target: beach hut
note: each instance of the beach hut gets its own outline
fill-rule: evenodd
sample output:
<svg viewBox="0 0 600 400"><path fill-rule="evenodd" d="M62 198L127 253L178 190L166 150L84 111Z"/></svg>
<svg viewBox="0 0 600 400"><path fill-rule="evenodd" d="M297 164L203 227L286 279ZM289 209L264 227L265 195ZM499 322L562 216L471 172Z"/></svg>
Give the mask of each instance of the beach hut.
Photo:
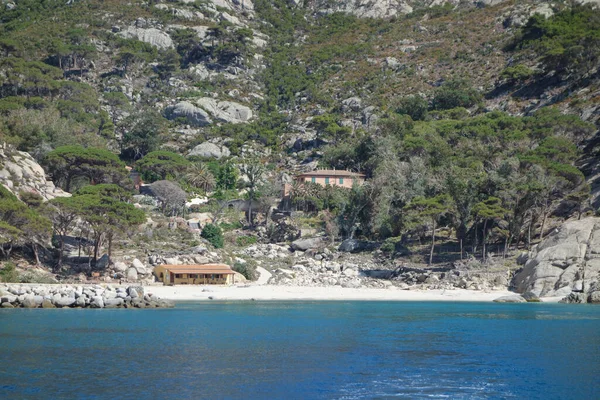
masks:
<svg viewBox="0 0 600 400"><path fill-rule="evenodd" d="M221 285L229 285L235 283L235 273L227 264L199 264L197 265L162 265L155 267L154 272L155 276L166 285L206 285L210 284Z"/></svg>

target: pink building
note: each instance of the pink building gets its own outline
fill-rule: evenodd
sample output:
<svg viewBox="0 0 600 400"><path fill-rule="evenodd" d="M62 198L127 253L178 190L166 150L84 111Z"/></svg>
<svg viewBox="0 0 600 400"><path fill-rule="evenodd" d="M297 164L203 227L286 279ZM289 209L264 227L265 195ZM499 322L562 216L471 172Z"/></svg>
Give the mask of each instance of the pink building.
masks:
<svg viewBox="0 0 600 400"><path fill-rule="evenodd" d="M318 170L300 174L293 178L295 182L302 183L307 182L316 183L322 186L330 185L348 188L352 188L354 183L361 185L365 182L365 174L342 170ZM284 188L284 197L289 195L289 193L292 185L286 184Z"/></svg>

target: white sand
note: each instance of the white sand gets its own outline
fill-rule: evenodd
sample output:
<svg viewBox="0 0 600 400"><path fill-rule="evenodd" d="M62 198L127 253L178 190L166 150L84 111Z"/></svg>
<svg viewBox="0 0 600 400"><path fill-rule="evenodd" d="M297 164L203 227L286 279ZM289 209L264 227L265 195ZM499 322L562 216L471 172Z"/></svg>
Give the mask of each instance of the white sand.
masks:
<svg viewBox="0 0 600 400"><path fill-rule="evenodd" d="M507 291L491 291L487 292L461 289L449 290L416 290L382 289L360 288L356 289L344 288L338 286L330 287L310 287L263 285L250 284L237 286L188 286L184 285L176 286L149 286L145 288L147 293L152 293L166 299L178 301L192 300L217 300L350 300L391 301L461 301L490 302L499 297L515 294Z"/></svg>

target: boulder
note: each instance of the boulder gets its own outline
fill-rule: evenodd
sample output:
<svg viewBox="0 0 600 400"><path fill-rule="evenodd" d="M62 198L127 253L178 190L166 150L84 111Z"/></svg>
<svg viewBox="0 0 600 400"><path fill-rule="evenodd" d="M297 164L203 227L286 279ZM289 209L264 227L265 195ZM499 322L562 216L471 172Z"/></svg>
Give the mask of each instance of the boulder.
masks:
<svg viewBox="0 0 600 400"><path fill-rule="evenodd" d="M108 299L104 301L104 307L107 308L114 308L122 306L124 304L124 300L121 298L111 298L113 299Z"/></svg>
<svg viewBox="0 0 600 400"><path fill-rule="evenodd" d="M86 306L86 298L85 296L81 296L76 299L76 301L75 306L79 307L83 307L82 308Z"/></svg>
<svg viewBox="0 0 600 400"><path fill-rule="evenodd" d="M42 308L56 308L56 307L52 302L50 299L44 299L42 303Z"/></svg>
<svg viewBox="0 0 600 400"><path fill-rule="evenodd" d="M205 110L214 118L222 122L231 123L241 123L248 122L253 116L252 110L248 107L231 101L218 101L212 98L206 97L204 98L196 99L196 104Z"/></svg>
<svg viewBox="0 0 600 400"><path fill-rule="evenodd" d="M140 259L135 258L132 263L132 267L135 268L138 274L142 274L143 275L147 273L147 270L143 263L139 260Z"/></svg>
<svg viewBox="0 0 600 400"><path fill-rule="evenodd" d="M123 273L126 272L127 268L127 266L125 263L121 262L115 262L113 266L113 269L117 272Z"/></svg>
<svg viewBox="0 0 600 400"><path fill-rule="evenodd" d="M540 300L538 296L531 292L527 292L521 295L527 302L540 302Z"/></svg>
<svg viewBox="0 0 600 400"><path fill-rule="evenodd" d="M126 276L127 280L131 281L135 281L138 280L138 274L137 270L133 267L129 267L126 272Z"/></svg>
<svg viewBox="0 0 600 400"><path fill-rule="evenodd" d="M59 307L68 307L76 303L76 299L73 297L61 297L58 299L54 298L54 304Z"/></svg>
<svg viewBox="0 0 600 400"><path fill-rule="evenodd" d="M143 298L144 296L144 289L142 286L138 286L134 287L132 286L127 288L127 292L129 296L133 299L140 297Z"/></svg>
<svg viewBox="0 0 600 400"><path fill-rule="evenodd" d="M322 238L318 237L316 238L305 238L296 240L291 243L292 249L301 251L305 251L311 249L315 249L323 247L326 245L326 241Z"/></svg>
<svg viewBox="0 0 600 400"><path fill-rule="evenodd" d="M120 32L116 33L120 36L129 39L135 39L147 43L160 49L166 49L173 48L173 41L167 33L155 28L150 28L134 26L130 26Z"/></svg>
<svg viewBox="0 0 600 400"><path fill-rule="evenodd" d="M272 227L268 232L269 241L273 243L278 243L292 241L299 239L301 235L301 232L299 228L295 226L291 219L286 218L278 221Z"/></svg>
<svg viewBox="0 0 600 400"><path fill-rule="evenodd" d="M599 280L600 266L600 256L595 254L594 249L598 246L595 242L600 236L600 218L587 218L580 220L566 222L545 238L531 253L523 268L515 276L512 283L514 290L519 293L531 292L540 297L561 296L566 296L575 288L584 292L590 291L593 284ZM575 284L579 279L583 282Z"/></svg>
<svg viewBox="0 0 600 400"><path fill-rule="evenodd" d="M587 303L600 304L600 290L596 290L598 291L591 292L588 297L587 301L589 302Z"/></svg>
<svg viewBox="0 0 600 400"><path fill-rule="evenodd" d="M359 240L355 239L346 239L339 246L338 250L342 252L346 252L355 253L367 251L373 251L379 247L379 243Z"/></svg>
<svg viewBox="0 0 600 400"><path fill-rule="evenodd" d="M21 304L24 308L36 308L38 305L35 300L34 295L26 295Z"/></svg>
<svg viewBox="0 0 600 400"><path fill-rule="evenodd" d="M96 296L91 299L90 306L92 308L104 308L104 301L102 297L100 296Z"/></svg>
<svg viewBox="0 0 600 400"><path fill-rule="evenodd" d="M0 300L2 303L13 303L17 301L17 297L16 295L12 295L8 294L3 296L2 297Z"/></svg>
<svg viewBox="0 0 600 400"><path fill-rule="evenodd" d="M219 146L213 143L207 142L203 142L192 149L188 155L189 156L197 156L207 158L214 158L219 159L223 157L227 157L231 154L228 148L223 146Z"/></svg>
<svg viewBox="0 0 600 400"><path fill-rule="evenodd" d="M362 101L360 97L351 97L342 101L342 109L345 111L358 111L361 109L362 105Z"/></svg>
<svg viewBox="0 0 600 400"><path fill-rule="evenodd" d="M212 121L208 113L202 109L196 106L189 102L184 101L178 103L173 106L168 107L165 111L166 117L171 120L174 120L178 118L183 118L191 125L200 127L210 125Z"/></svg>
<svg viewBox="0 0 600 400"><path fill-rule="evenodd" d="M503 296L493 300L494 302L503 303L523 303L528 301L526 299L519 295L509 295L507 296Z"/></svg>

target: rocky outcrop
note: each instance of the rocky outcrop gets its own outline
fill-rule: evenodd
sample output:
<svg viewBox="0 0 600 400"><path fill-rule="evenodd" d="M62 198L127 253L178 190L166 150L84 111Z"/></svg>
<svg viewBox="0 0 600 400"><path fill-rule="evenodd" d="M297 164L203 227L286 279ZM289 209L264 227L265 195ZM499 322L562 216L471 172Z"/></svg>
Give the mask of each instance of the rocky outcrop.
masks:
<svg viewBox="0 0 600 400"><path fill-rule="evenodd" d="M0 183L10 190L17 196L20 191L37 193L46 200L50 200L57 197L65 197L70 196L70 194L55 186L53 182L47 179L45 172L41 166L37 163L29 153L13 150L8 147L0 145Z"/></svg>
<svg viewBox="0 0 600 400"><path fill-rule="evenodd" d="M248 122L253 116L252 110L248 107L231 101L220 101L210 98L199 98L194 102L199 106L205 110L214 118L222 122L231 123L241 123Z"/></svg>
<svg viewBox="0 0 600 400"><path fill-rule="evenodd" d="M315 238L307 238L295 240L291 245L291 248L295 250L303 251L321 248L326 245L326 241L321 237L317 237Z"/></svg>
<svg viewBox="0 0 600 400"><path fill-rule="evenodd" d="M600 218L587 218L582 220L566 222L547 237L532 253L521 271L516 274L513 280L513 288L519 293L531 292L540 297L566 297L572 294L571 298L577 302L587 301L591 297L595 299L596 293L600 292Z"/></svg>
<svg viewBox="0 0 600 400"><path fill-rule="evenodd" d="M188 124L200 127L210 125L212 121L208 113L204 110L187 101L183 101L171 106L167 107L165 114L168 119L173 120L180 118L184 118Z"/></svg>
<svg viewBox="0 0 600 400"><path fill-rule="evenodd" d="M167 107L165 113L167 118L173 120L180 118L184 118L188 124L200 127L212 124L214 120L227 123L244 123L249 121L253 116L252 110L248 107L231 101L220 101L210 98L201 98L189 101L182 101L172 106Z"/></svg>
<svg viewBox="0 0 600 400"><path fill-rule="evenodd" d="M528 301L523 297L519 295L509 295L507 296L503 296L498 298L494 300L494 302L503 303L524 303Z"/></svg>
<svg viewBox="0 0 600 400"><path fill-rule="evenodd" d="M160 49L168 49L174 47L174 43L169 34L158 28L148 21L143 18L138 18L133 26L127 27L116 33L120 36L127 39L135 39L147 43Z"/></svg>
<svg viewBox="0 0 600 400"><path fill-rule="evenodd" d="M216 144L209 142L203 142L192 149L188 154L188 156L197 156L207 158L213 158L218 159L230 156L230 152L228 148L224 146L220 146Z"/></svg>
<svg viewBox="0 0 600 400"><path fill-rule="evenodd" d="M173 303L146 292L143 287L118 287L94 285L90 286L50 285L3 284L0 287L0 304L2 308L127 308L170 308L175 307Z"/></svg>
<svg viewBox="0 0 600 400"><path fill-rule="evenodd" d="M269 228L267 233L268 237L271 242L278 243L292 241L299 239L301 235L301 231L294 223L290 218L284 218L277 221Z"/></svg>

